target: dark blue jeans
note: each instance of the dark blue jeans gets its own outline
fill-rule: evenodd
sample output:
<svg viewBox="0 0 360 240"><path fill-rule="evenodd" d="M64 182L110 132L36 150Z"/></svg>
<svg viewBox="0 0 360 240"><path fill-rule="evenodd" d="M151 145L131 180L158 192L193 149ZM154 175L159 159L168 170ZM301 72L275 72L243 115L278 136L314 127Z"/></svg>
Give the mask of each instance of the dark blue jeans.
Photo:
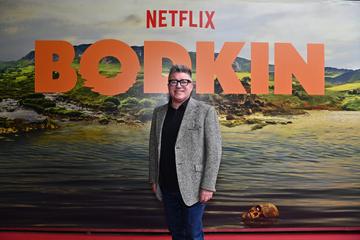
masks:
<svg viewBox="0 0 360 240"><path fill-rule="evenodd" d="M206 204L198 202L190 207L185 205L182 199L180 192L167 192L162 190L162 195L164 207L165 212L169 231L170 231L173 240L203 240L204 238L202 219L204 211Z"/></svg>

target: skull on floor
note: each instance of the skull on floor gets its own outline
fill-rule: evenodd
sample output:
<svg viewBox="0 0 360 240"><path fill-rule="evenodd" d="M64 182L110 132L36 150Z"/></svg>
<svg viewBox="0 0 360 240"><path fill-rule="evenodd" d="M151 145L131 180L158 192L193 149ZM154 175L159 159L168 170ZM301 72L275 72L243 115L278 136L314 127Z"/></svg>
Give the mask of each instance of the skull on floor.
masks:
<svg viewBox="0 0 360 240"><path fill-rule="evenodd" d="M242 218L245 222L245 220L251 221L262 220L270 218L275 218L279 217L279 213L278 209L274 204L270 203L261 203L263 204L259 204L251 208L248 212L245 212L242 214Z"/></svg>

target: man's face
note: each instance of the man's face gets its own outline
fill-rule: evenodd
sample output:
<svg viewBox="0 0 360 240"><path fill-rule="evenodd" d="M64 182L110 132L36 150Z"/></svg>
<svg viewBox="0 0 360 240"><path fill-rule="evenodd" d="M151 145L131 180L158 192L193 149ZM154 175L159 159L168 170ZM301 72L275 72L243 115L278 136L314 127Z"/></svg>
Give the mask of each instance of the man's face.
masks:
<svg viewBox="0 0 360 240"><path fill-rule="evenodd" d="M186 85L188 86L181 86L180 83L177 83L176 86L168 85L169 93L172 99L172 101L180 103L181 102L185 101L190 95L193 88L193 86L192 82L191 82ZM188 80L192 81L191 76L190 78L189 74L181 72L176 72L172 74L169 79L172 80Z"/></svg>

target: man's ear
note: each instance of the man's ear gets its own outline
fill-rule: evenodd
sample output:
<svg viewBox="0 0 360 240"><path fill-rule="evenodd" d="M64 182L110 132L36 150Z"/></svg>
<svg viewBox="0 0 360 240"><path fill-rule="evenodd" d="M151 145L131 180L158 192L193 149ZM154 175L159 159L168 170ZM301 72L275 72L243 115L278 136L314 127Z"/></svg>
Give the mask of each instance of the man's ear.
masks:
<svg viewBox="0 0 360 240"><path fill-rule="evenodd" d="M191 86L192 88L191 92L192 90L192 93L195 87L195 83L193 81Z"/></svg>

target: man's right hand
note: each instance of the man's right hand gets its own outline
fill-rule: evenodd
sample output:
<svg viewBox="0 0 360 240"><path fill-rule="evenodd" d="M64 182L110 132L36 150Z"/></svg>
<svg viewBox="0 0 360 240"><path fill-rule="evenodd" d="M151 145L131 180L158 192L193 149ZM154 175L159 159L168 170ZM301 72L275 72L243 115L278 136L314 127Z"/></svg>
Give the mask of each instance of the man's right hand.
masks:
<svg viewBox="0 0 360 240"><path fill-rule="evenodd" d="M155 194L156 193L157 187L158 186L154 183L152 183L152 190Z"/></svg>

